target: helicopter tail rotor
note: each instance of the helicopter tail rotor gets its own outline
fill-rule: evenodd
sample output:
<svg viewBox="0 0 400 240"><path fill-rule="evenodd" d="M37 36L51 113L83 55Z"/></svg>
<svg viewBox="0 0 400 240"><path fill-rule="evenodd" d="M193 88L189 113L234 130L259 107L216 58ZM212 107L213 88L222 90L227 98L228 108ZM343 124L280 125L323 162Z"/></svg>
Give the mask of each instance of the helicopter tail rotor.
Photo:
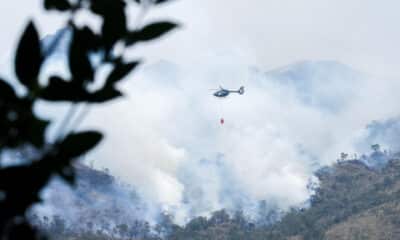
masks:
<svg viewBox="0 0 400 240"><path fill-rule="evenodd" d="M243 95L245 90L244 91L244 86L241 86L238 91L239 94L242 95Z"/></svg>

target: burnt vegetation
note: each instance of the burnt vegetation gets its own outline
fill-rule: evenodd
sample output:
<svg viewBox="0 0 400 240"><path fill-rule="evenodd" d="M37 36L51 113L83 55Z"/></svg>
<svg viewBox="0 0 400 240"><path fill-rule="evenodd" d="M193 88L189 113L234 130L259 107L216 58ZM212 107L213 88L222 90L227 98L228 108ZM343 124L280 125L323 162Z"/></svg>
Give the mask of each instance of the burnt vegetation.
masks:
<svg viewBox="0 0 400 240"><path fill-rule="evenodd" d="M117 84L126 76L137 67L140 61L124 59L123 51L117 54L115 50L117 45L129 48L139 43L154 40L177 27L176 23L166 21L154 22L137 29L128 29L126 9L131 4L140 4L140 1L110 0L44 0L45 10L62 12L70 16L65 29L72 32L72 38L69 48L68 67L71 75L68 80L58 75L49 76L46 81L38 81L46 60L54 51L62 38L62 34L45 47L40 44L41 37L34 22L29 22L19 41L15 56L15 71L18 82L11 85L10 79L0 79L0 150L1 156L10 151L22 152L23 164L13 165L0 164L0 239L31 239L46 238L27 221L26 212L33 204L41 201L39 194L53 176L59 176L73 186L75 179L75 170L72 163L97 146L104 136L100 132L91 130L85 131L77 131L71 121L74 116L81 114L83 119L85 112L77 114L78 106L82 105L86 108L113 100L124 95L117 89ZM49 103L64 102L70 103L70 107L53 141L46 139L46 130L52 122L42 118L33 111L39 100ZM103 19L100 33L96 33L88 26L77 26L75 22L76 14L80 11L86 11ZM95 78L97 71L106 65L112 68L103 85L95 90L89 89L89 85L101 80ZM101 55L101 61L94 63L89 59L93 54ZM154 6L168 2L165 0L151 1Z"/></svg>

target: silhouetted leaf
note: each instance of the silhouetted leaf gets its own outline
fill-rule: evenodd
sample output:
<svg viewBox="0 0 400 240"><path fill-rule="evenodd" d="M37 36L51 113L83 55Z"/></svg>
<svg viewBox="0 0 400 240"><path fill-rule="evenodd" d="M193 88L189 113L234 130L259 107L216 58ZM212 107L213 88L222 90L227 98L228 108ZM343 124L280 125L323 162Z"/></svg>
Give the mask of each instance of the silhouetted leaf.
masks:
<svg viewBox="0 0 400 240"><path fill-rule="evenodd" d="M39 147L43 145L44 139L44 132L47 125L47 122L39 119L34 115L33 110L33 104L31 100L24 98L23 99L15 98L10 100L12 101L7 100L4 102L2 102L6 104L0 104L0 144L13 148L27 143L32 144Z"/></svg>
<svg viewBox="0 0 400 240"><path fill-rule="evenodd" d="M99 15L102 17L105 15L110 14L109 12L111 8L116 8L117 6L121 6L121 4L125 5L125 3L121 0L93 0L91 1L90 2L90 10L94 13Z"/></svg>
<svg viewBox="0 0 400 240"><path fill-rule="evenodd" d="M72 81L68 82L64 80L57 76L52 76L49 80L48 86L41 90L39 97L45 100L52 101L61 101L82 102L87 101L89 94L82 86Z"/></svg>
<svg viewBox="0 0 400 240"><path fill-rule="evenodd" d="M112 85L120 80L130 73L140 62L139 61L136 61L128 63L119 62L116 64L115 65L113 70L110 74L106 80L106 85Z"/></svg>
<svg viewBox="0 0 400 240"><path fill-rule="evenodd" d="M31 89L35 88L38 84L37 79L40 69L42 62L42 58L40 46L39 36L35 27L33 23L30 22L22 36L22 37L19 43L15 59L15 71L18 78L20 82L28 88Z"/></svg>
<svg viewBox="0 0 400 240"><path fill-rule="evenodd" d="M31 124L30 129L28 133L28 138L30 143L31 143L36 147L40 147L44 145L45 141L45 133L46 129L50 122L45 120L37 119L33 120L35 121L31 121Z"/></svg>
<svg viewBox="0 0 400 240"><path fill-rule="evenodd" d="M114 44L127 33L127 30L125 8L126 5L124 1L120 0L112 0L114 1L106 0L95 0L97 1L92 1L91 6L91 10L95 13L102 16L103 20L102 29L102 36L104 44L106 48L107 54Z"/></svg>
<svg viewBox="0 0 400 240"><path fill-rule="evenodd" d="M164 3L170 0L157 0L153 2L157 3L155 4L159 4Z"/></svg>
<svg viewBox="0 0 400 240"><path fill-rule="evenodd" d="M100 142L102 138L102 134L98 132L94 131L85 131L87 132L73 133L70 134L61 142L60 147L60 152L59 154L64 156L68 156L68 158L74 158L79 156L87 152L93 148Z"/></svg>
<svg viewBox="0 0 400 240"><path fill-rule="evenodd" d="M90 28L86 27L85 27L79 30L81 44L84 44L86 49L87 49L90 51L94 51L99 50L101 43L101 41L100 36L99 36L93 32Z"/></svg>
<svg viewBox="0 0 400 240"><path fill-rule="evenodd" d="M156 0L151 2L155 4L160 4L165 3L171 0ZM134 1L139 4L144 1L142 0L134 0Z"/></svg>
<svg viewBox="0 0 400 240"><path fill-rule="evenodd" d="M56 76L50 78L48 86L41 91L39 97L45 100L52 101L61 101L80 102L97 103L101 103L106 101L111 100L117 97L122 96L121 92L113 88L113 86L104 86L104 88L93 93L89 92L81 86L76 84L72 81L73 82L68 82Z"/></svg>
<svg viewBox="0 0 400 240"><path fill-rule="evenodd" d="M89 41L88 36L81 30L74 28L72 41L69 50L69 65L74 81L78 81L81 85L88 81L93 81L94 75L94 71L92 65L89 60L89 51L90 49L88 41Z"/></svg>
<svg viewBox="0 0 400 240"><path fill-rule="evenodd" d="M118 97L122 97L122 93L118 90L112 87L105 87L105 88L94 93L90 95L90 102L96 103L100 103L108 101Z"/></svg>
<svg viewBox="0 0 400 240"><path fill-rule="evenodd" d="M71 5L68 0L45 0L44 3L45 9L47 10L51 10L53 9L61 11L65 11L71 9Z"/></svg>
<svg viewBox="0 0 400 240"><path fill-rule="evenodd" d="M68 26L73 29L72 38L69 45L69 57L68 62L72 76L70 82L59 77L50 77L47 87L41 87L38 82L38 78L44 59L52 54L64 34L60 34L45 49L41 50L40 37L34 25L31 21L23 33L17 49L15 59L15 72L19 82L27 89L27 96L17 96L13 86L0 78L0 151L5 148L16 149L22 146L32 145L36 148L38 155L28 153L22 157L33 158L31 162L16 166L0 166L0 239L35 239L36 231L27 220L27 211L32 204L40 201L40 192L46 186L53 175L58 174L68 182L73 183L75 174L71 166L72 162L96 146L102 138L101 133L92 131L70 134L65 138L45 147L45 134L48 122L37 117L34 112L34 104L37 96L44 100L57 101L100 103L117 98L123 94L114 87L115 83L124 78L137 66L138 62L124 63L116 56L110 54L116 43L126 41L133 44L139 41L148 41L159 37L176 27L175 23L164 22L151 24L138 31L131 32L128 37L126 9L125 3L129 0L44 0L44 9L51 10L66 11L71 10L71 16ZM90 93L87 88L89 82L94 80L95 71L98 66L91 64L90 59L91 54L101 52L103 56L102 63L113 63L114 67L102 89ZM95 34L90 28L86 27L79 29L74 25L74 12L89 8L103 20L100 34ZM154 4L161 4L169 0L154 0Z"/></svg>
<svg viewBox="0 0 400 240"><path fill-rule="evenodd" d="M158 38L172 30L177 27L178 27L178 24L172 22L164 21L162 22L158 22L152 23L146 26L140 30L129 33L125 41L127 45L131 45L137 42L142 41L147 41L152 40Z"/></svg>
<svg viewBox="0 0 400 240"><path fill-rule="evenodd" d="M0 102L2 101L1 99L13 99L17 98L17 97L14 90L12 86L4 80L2 79L0 79Z"/></svg>

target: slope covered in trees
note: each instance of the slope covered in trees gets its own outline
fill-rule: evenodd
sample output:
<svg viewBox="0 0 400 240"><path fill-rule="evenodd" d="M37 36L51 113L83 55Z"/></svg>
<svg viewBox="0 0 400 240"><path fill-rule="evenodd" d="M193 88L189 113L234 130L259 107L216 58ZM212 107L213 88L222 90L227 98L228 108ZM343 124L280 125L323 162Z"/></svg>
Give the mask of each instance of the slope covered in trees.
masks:
<svg viewBox="0 0 400 240"><path fill-rule="evenodd" d="M169 239L173 240L190 239L255 239L313 239L400 239L400 222L397 217L400 212L400 159L398 155L392 155L387 163L382 167L369 167L365 162L370 163L372 159L364 160L354 160L340 161L332 166L320 169L316 174L320 181L320 185L315 194L310 200L310 207L305 209L294 208L282 217L276 211L262 217L270 221L258 222L249 221L240 211L232 215L223 210L216 212L210 217L200 217L193 219L184 226L174 225L168 215L161 215L157 224L148 223L141 218L139 200L135 204L133 191L129 198L135 206L137 213L136 217L126 218L125 210L118 207L124 205L116 199L121 197L121 193L115 195L118 184L107 172L96 171L80 165L77 170L79 178L77 191L81 200L75 203L81 207L81 217L80 224L72 225L60 216L53 217L46 220L37 218L34 221L47 230L54 239L107 239L111 237L115 239ZM82 199L87 197L91 203L108 199L110 204L85 217L84 214L88 213ZM95 219L103 219L106 225L97 226ZM383 161L380 157L376 161ZM371 156L377 155L375 151ZM114 193L109 193L112 188Z"/></svg>
<svg viewBox="0 0 400 240"><path fill-rule="evenodd" d="M400 223L398 219L400 200L400 161L397 157L390 160L388 164L381 169L371 168L361 161L355 160L340 162L331 167L322 169L316 174L320 180L320 187L311 200L311 207L307 209L294 209L276 223L265 227L245 228L233 218L226 217L223 221L217 224L213 223L213 218L202 221L198 219L194 220L185 227L172 235L170 239L304 239L400 239L399 229Z"/></svg>

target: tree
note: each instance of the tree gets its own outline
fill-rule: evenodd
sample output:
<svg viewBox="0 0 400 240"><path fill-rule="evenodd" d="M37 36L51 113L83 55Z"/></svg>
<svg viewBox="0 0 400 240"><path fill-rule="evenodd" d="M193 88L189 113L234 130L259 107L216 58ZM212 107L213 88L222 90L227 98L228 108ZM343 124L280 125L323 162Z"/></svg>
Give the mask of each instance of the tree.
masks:
<svg viewBox="0 0 400 240"><path fill-rule="evenodd" d="M340 159L341 161L345 161L347 159L348 155L347 153L342 152L340 155Z"/></svg>
<svg viewBox="0 0 400 240"><path fill-rule="evenodd" d="M61 33L47 46L43 46L40 41L40 35L33 21L29 22L19 42L15 57L15 71L18 81L18 86L11 85L9 81L0 78L0 154L6 150L20 151L25 148L35 153L23 156L28 160L26 164L6 167L0 164L0 235L2 239L34 239L41 238L38 232L27 220L25 214L31 205L40 201L39 193L47 184L53 175L58 175L72 185L74 184L74 170L71 164L81 156L97 146L103 137L99 131L76 131L71 120L77 114L77 105L84 105L88 107L98 104L102 104L122 96L116 85L133 70L138 66L139 61L126 61L122 53L116 54L114 50L117 44L127 48L141 42L149 41L157 38L177 27L175 23L166 21L154 22L143 27L131 30L127 26L126 8L131 4L141 4L139 0L132 1L124 0L44 0L44 9L59 11L69 15L69 19ZM57 75L50 76L46 85L41 84L38 79L45 60L53 53L66 31L72 31L72 37L69 48L68 66L71 74L71 79L65 79ZM41 119L33 110L39 100L50 103L59 102L69 102L71 107L66 116L54 142L50 142L45 136L45 132L51 122L45 119ZM86 10L103 19L100 33L94 33L88 25L78 27L75 23L75 16L79 10ZM89 91L88 85L96 81L95 76L97 71L105 65L112 66L112 70L105 80L105 84L95 91ZM94 64L89 60L90 55L97 53L101 54L101 62ZM156 5L164 3L169 0L155 0L148 2ZM26 89L24 94L17 94L16 88ZM84 117L86 110L79 116Z"/></svg>
<svg viewBox="0 0 400 240"><path fill-rule="evenodd" d="M371 149L375 152L380 152L380 145L378 144L373 144L372 146L371 144Z"/></svg>

